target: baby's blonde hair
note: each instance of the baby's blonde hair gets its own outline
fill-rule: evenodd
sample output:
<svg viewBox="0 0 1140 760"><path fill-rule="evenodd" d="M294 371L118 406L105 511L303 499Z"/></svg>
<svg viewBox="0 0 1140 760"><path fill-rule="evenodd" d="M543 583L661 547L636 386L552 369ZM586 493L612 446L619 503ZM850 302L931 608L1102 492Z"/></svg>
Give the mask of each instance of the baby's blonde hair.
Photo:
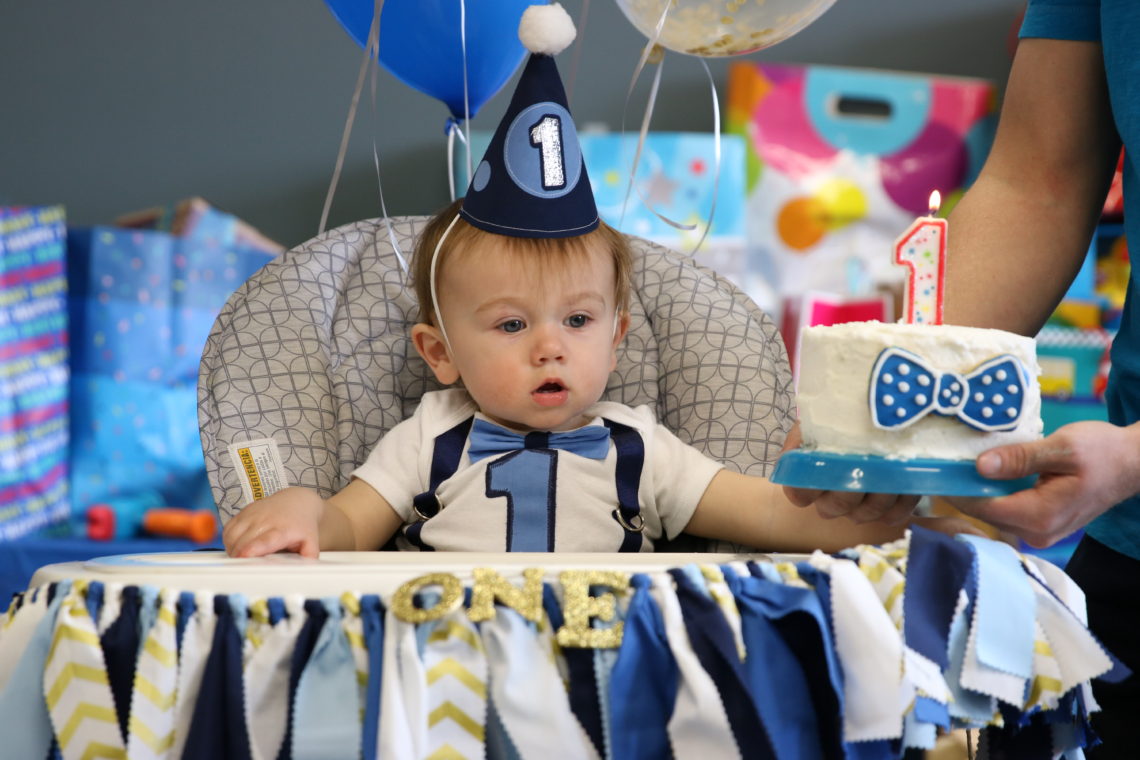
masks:
<svg viewBox="0 0 1140 760"><path fill-rule="evenodd" d="M629 310L632 269L632 252L626 237L605 223L600 221L598 228L583 235L564 238L538 238L505 236L483 231L458 218L439 250L436 271L437 282L442 276L448 260L455 252L470 249L481 244L492 243L503 250L534 262L543 269L565 267L574 259L587 253L591 242L600 241L612 254L615 278L615 299L619 315ZM436 326L436 311L431 289L432 256L440 240L454 220L463 202L460 198L436 214L425 226L414 250L412 264L412 280L419 305L419 321Z"/></svg>

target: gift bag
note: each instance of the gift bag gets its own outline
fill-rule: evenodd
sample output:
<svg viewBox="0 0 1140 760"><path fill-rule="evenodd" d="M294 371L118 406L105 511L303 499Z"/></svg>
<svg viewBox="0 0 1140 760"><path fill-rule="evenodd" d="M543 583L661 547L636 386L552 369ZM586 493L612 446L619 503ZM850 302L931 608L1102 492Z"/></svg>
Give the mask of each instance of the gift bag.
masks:
<svg viewBox="0 0 1140 760"><path fill-rule="evenodd" d="M68 486L68 362L66 297L67 283L64 268L65 220L63 207L0 208L0 542L66 521L69 511Z"/></svg>
<svg viewBox="0 0 1140 760"><path fill-rule="evenodd" d="M989 148L996 119L994 86L986 81L855 69L739 62L730 67L726 130L745 136L748 147L748 266L767 287L753 294L763 306L777 314L780 300L815 290L858 296L900 283L906 274L892 262L892 243L917 215L928 213L931 190L940 190L945 212L979 171Z"/></svg>
<svg viewBox="0 0 1140 760"><path fill-rule="evenodd" d="M176 234L158 229L88 228L68 232L72 342L72 440L71 479L76 520L83 520L89 506L108 504L115 510L118 535L129 535L141 522L143 513L151 507L213 508L197 426L196 384L201 353L216 315L231 293L273 255L238 238L239 220L208 206L198 209L192 224L179 225ZM152 214L146 224L136 219L136 226L163 227L178 214Z"/></svg>

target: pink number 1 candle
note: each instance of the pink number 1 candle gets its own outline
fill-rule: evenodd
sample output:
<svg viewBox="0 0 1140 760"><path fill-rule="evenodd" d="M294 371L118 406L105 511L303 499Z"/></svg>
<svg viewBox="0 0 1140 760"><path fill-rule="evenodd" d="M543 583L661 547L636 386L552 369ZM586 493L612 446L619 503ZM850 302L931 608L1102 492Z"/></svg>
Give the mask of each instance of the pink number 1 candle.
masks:
<svg viewBox="0 0 1140 760"><path fill-rule="evenodd" d="M930 215L917 218L911 225L895 242L895 262L908 269L904 295L904 311L907 323L938 325L943 324L943 295L948 224L946 219L934 217L941 200L939 191L934 190L929 198Z"/></svg>

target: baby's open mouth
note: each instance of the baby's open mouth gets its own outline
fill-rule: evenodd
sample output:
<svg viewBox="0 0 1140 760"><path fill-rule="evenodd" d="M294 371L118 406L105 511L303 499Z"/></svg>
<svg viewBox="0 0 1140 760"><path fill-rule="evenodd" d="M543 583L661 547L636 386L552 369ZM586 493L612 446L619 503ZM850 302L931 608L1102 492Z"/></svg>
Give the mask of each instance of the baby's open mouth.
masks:
<svg viewBox="0 0 1140 760"><path fill-rule="evenodd" d="M565 403L568 399L568 391L564 385L557 380L548 380L536 388L532 393L532 399L541 406L548 407L558 407Z"/></svg>

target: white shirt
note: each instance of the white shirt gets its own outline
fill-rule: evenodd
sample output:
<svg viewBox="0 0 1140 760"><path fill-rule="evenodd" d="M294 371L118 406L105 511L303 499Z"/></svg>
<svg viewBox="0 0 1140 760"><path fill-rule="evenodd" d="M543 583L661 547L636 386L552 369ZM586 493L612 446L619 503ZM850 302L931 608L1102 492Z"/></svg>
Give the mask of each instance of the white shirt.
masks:
<svg viewBox="0 0 1140 760"><path fill-rule="evenodd" d="M684 529L713 476L724 466L684 443L658 422L647 406L633 408L603 400L586 412L594 418L589 424L602 426L604 418L629 426L640 434L645 452L639 488L639 504L644 525L642 551L652 551L652 542L663 535L671 539ZM473 415L486 420L464 389L425 393L415 414L385 435L360 467L352 473L376 490L408 525L419 520L412 508L414 496L428 490L435 438ZM605 459L595 460L559 450L554 468L554 544L557 551L618 551L625 532L612 515L618 504L615 474L617 455L612 441ZM438 551L506 551L507 496L489 496L488 466L504 457L495 455L471 464L466 440L457 471L435 491L442 509L423 526L420 539ZM402 550L417 549L401 534L396 541Z"/></svg>

